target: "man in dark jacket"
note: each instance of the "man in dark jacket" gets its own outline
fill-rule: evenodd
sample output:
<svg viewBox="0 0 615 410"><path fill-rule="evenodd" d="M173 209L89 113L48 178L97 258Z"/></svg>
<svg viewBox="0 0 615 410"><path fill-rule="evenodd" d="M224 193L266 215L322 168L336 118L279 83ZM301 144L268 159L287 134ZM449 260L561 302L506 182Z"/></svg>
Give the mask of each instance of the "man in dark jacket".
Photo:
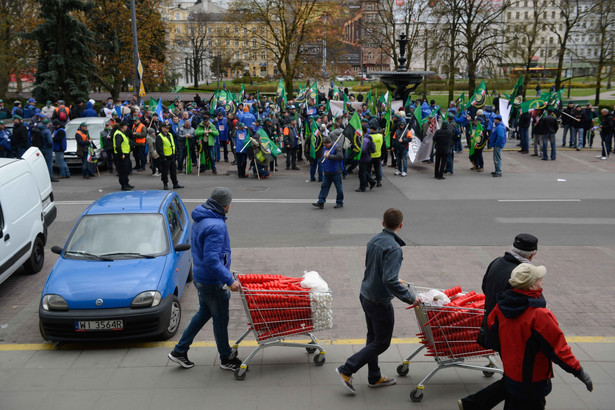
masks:
<svg viewBox="0 0 615 410"><path fill-rule="evenodd" d="M556 133L558 130L558 126L557 119L553 113L553 109L548 109L546 114L545 114L540 121L542 128L543 133L542 136L542 159L546 161L548 158L547 151L548 153L548 144L551 143L551 160L556 160Z"/></svg>
<svg viewBox="0 0 615 410"><path fill-rule="evenodd" d="M168 184L169 174L170 172L170 177L173 184L173 189L179 189L184 187L179 185L177 177L176 158L176 149L174 139L169 131L170 125L166 122L161 125L161 130L156 137L156 150L161 160L161 179L163 183L163 190L169 190Z"/></svg>
<svg viewBox="0 0 615 410"><path fill-rule="evenodd" d="M452 136L451 131L448 126L449 125L449 121L445 119L442 123L442 127L435 132L433 139L435 146L435 164L434 171L436 179L441 180L446 179L443 175L447 160L448 155L452 145Z"/></svg>
<svg viewBox="0 0 615 410"><path fill-rule="evenodd" d="M318 198L318 202L311 204L320 209L324 209L324 205L332 183L336 188L336 205L333 207L337 209L343 207L343 192L341 175L343 167L343 150L340 143L343 139L341 128L332 132L331 137L335 138L335 144L329 136L323 137L323 142L322 157L316 160L322 162L323 174L323 178L320 191Z"/></svg>
<svg viewBox="0 0 615 410"><path fill-rule="evenodd" d="M388 208L383 215L383 231L371 238L367 245L364 276L360 291L360 301L365 315L367 327L367 335L366 346L346 360L345 364L335 369L344 386L353 393L357 393L352 383L352 375L367 364L368 368L368 386L373 387L381 387L395 384L396 380L382 375L378 363L378 356L386 351L390 345L394 327L394 310L391 302L394 296L408 304L413 304L417 302L416 298L400 283L398 276L403 258L402 246L406 244L397 234L403 225L403 215L400 210L393 208Z"/></svg>
<svg viewBox="0 0 615 410"><path fill-rule="evenodd" d="M569 147L572 147L572 132L573 122L577 122L571 117L574 117L574 101L569 101L567 107L562 110L562 116L563 132L562 147L566 147L566 137L569 133Z"/></svg>
<svg viewBox="0 0 615 410"><path fill-rule="evenodd" d="M485 313L477 341L480 346L498 351L497 334L489 330L487 326L488 316L495 307L497 294L512 287L509 282L512 270L522 263L531 263L537 251L537 245L538 239L533 235L522 233L515 237L512 248L502 256L492 261L488 267L482 282L482 290L485 295ZM503 379L501 379L479 391L461 400L460 408L465 410L478 409L491 409L505 399L506 394Z"/></svg>
<svg viewBox="0 0 615 410"><path fill-rule="evenodd" d="M228 331L230 291L239 291L241 285L234 278L230 270L231 262L231 253L229 232L225 222L231 205L232 197L231 191L225 187L216 187L205 203L195 209L191 215L194 222L191 232L191 241L192 247L194 283L198 293L199 309L185 329L180 340L175 346L172 352L168 354L168 358L184 368L191 368L195 364L188 359L187 352L197 334L209 320L213 319L214 336L220 357L220 368L233 371L240 368L242 361L235 357L229 343Z"/></svg>
<svg viewBox="0 0 615 410"><path fill-rule="evenodd" d="M546 302L542 294L542 279L546 273L546 267L522 263L512 271L509 283L513 287L497 295L497 305L489 316L488 320L489 328L497 332L501 346L500 352L504 369L504 384L506 392L505 409L544 409L546 402L545 397L551 392L552 362L557 363L562 369L578 378L585 384L588 391L594 390L592 380L584 371L579 362L573 354L552 312L546 308Z"/></svg>
<svg viewBox="0 0 615 410"><path fill-rule="evenodd" d="M602 117L601 132L602 148L602 152L600 156L596 157L604 160L608 159L610 153L612 148L611 144L613 133L615 126L615 121L613 115L605 108L601 110Z"/></svg>
<svg viewBox="0 0 615 410"><path fill-rule="evenodd" d="M520 148L519 152L523 154L529 154L529 130L531 123L532 118L531 117L531 113L525 112L520 114L519 121L519 128ZM572 131L570 137L572 139Z"/></svg>
<svg viewBox="0 0 615 410"><path fill-rule="evenodd" d="M23 123L22 117L18 115L13 115L14 124L12 134L11 142L16 159L17 158L21 158L23 154L27 151L28 147L28 131L26 127Z"/></svg>
<svg viewBox="0 0 615 410"><path fill-rule="evenodd" d="M365 132L366 128L365 127L363 138L361 155L359 159L359 178L360 184L359 188L354 191L359 192L365 192L368 184L369 184L370 190L373 189L376 184L376 182L369 173L369 170L371 162L371 154L375 152L375 145L369 133ZM362 121L362 125L366 125L366 122Z"/></svg>

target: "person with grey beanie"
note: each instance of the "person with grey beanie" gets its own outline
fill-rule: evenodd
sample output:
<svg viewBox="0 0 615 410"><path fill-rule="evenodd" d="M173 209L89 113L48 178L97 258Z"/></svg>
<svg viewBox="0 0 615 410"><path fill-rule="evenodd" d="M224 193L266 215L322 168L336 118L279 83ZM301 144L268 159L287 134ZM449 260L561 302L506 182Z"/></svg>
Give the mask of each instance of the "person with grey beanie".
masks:
<svg viewBox="0 0 615 410"><path fill-rule="evenodd" d="M197 334L208 321L213 318L214 335L220 357L220 365L222 369L234 371L239 368L242 362L233 353L228 341L229 305L230 291L237 292L240 288L240 284L235 279L230 269L231 261L231 253L229 233L225 222L231 205L232 197L231 191L225 187L216 187L206 202L195 209L191 215L194 222L191 231L191 248L193 259L193 270L194 284L197 290L199 302L199 309L185 329L180 340L168 356L170 360L185 368L190 368L195 365L187 358L187 352Z"/></svg>

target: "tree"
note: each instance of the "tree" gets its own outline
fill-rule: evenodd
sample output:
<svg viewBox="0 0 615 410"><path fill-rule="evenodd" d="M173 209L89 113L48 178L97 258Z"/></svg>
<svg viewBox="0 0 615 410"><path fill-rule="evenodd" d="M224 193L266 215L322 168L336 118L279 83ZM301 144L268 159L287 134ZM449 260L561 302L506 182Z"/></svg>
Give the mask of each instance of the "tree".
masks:
<svg viewBox="0 0 615 410"><path fill-rule="evenodd" d="M434 5L433 14L436 18L438 22L440 30L436 32L438 41L437 42L445 50L448 63L447 65L448 93L449 91L448 100L450 101L454 100L456 63L459 56L458 45L458 38L459 34L458 29L461 19L461 15L460 11L465 0L443 0Z"/></svg>
<svg viewBox="0 0 615 410"><path fill-rule="evenodd" d="M42 22L29 33L24 34L25 38L38 41L40 51L35 86L33 94L40 101L63 99L69 101L73 101L79 98L87 99L90 89L89 74L93 71L94 67L91 62L92 52L93 34L82 21L84 14L92 8L92 4L78 0L38 0Z"/></svg>
<svg viewBox="0 0 615 410"><path fill-rule="evenodd" d="M603 70L608 64L611 71L614 60L614 54L613 43L615 40L614 26L615 28L615 0L597 0L592 9L592 18L590 33L592 33L598 38L599 51L599 55L596 61L596 82L595 105L599 107L601 86L603 77Z"/></svg>
<svg viewBox="0 0 615 410"><path fill-rule="evenodd" d="M511 5L511 0L502 0L501 5L497 5L491 0L467 0L462 2L460 9L450 11L459 14L459 22L458 49L462 58L466 60L469 81L468 86L469 95L471 95L476 87L476 71L480 64L494 63L501 59L503 42L500 37L501 21L501 15Z"/></svg>
<svg viewBox="0 0 615 410"><path fill-rule="evenodd" d="M558 61L558 65L556 73L555 87L558 91L561 86L561 82L564 57L568 49L568 42L572 31L576 27L585 19L590 9L583 11L580 5L580 0L551 0L552 6L556 8L556 13L559 12L560 16L558 24L552 23L549 27L552 32L556 35L559 48L557 53Z"/></svg>
<svg viewBox="0 0 615 410"><path fill-rule="evenodd" d="M408 42L406 49L406 60L404 68L408 69L412 60L414 50L413 46L418 42L421 31L420 21L427 11L429 2L425 0L408 0L399 5L395 1L383 0L373 0L364 4L375 9L373 14L364 13L368 18L361 19L361 27L363 31L364 43L379 49L393 61L396 70L399 69L399 48L397 40L400 34L406 34ZM369 18L372 14L375 18Z"/></svg>
<svg viewBox="0 0 615 410"><path fill-rule="evenodd" d="M208 13L198 12L196 13L191 13L188 19L187 34L185 34L187 54L186 58L188 71L193 78L193 87L198 89L199 83L199 78L205 71L204 61L209 49L206 46L206 41L208 37L207 30L210 21Z"/></svg>
<svg viewBox="0 0 615 410"><path fill-rule="evenodd" d="M331 4L317 0L234 0L230 6L229 12L236 24L248 29L251 38L257 39L259 50L267 52L272 56L278 71L286 84L286 88L291 94L293 89L293 80L301 72L301 68L313 53L316 38L322 37L323 28L322 24L317 24L319 18L330 11Z"/></svg>
<svg viewBox="0 0 615 410"><path fill-rule="evenodd" d="M130 8L128 2L124 0L94 0L94 6L88 16L87 21L90 29L96 34L96 38L91 47L94 55L95 70L91 71L94 81L109 91L113 98L118 98L120 91L126 89L134 76L134 67L132 37L130 22ZM165 83L165 75L166 50L164 24L159 10L164 0L140 0L136 9L139 52L144 69L144 75L143 82L146 90L156 89Z"/></svg>
<svg viewBox="0 0 615 410"><path fill-rule="evenodd" d="M529 72L532 62L533 57L539 49L539 39L543 37L544 33L544 20L542 17L546 10L548 5L548 0L530 0L529 5L532 9L531 14L528 18L510 25L508 31L513 35L507 35L508 50L513 58L523 61L524 75L524 82L522 90L522 95L525 99L527 89L525 85L530 80Z"/></svg>
<svg viewBox="0 0 615 410"><path fill-rule="evenodd" d="M34 0L0 0L0 95L6 95L11 75L15 75L17 79L18 91L21 91L20 74L26 73L34 75L38 56L38 45L35 41L24 38L21 34L29 32L42 21L38 18L22 18L26 16L38 16L38 3Z"/></svg>

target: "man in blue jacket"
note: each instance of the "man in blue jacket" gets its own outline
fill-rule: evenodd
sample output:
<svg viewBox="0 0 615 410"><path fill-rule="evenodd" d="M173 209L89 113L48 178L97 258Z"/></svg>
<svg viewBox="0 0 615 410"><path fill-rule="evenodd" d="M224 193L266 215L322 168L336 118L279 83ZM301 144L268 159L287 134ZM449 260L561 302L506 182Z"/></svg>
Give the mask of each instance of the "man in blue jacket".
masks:
<svg viewBox="0 0 615 410"><path fill-rule="evenodd" d="M408 304L414 304L417 300L399 281L398 276L403 258L403 252L401 248L405 243L397 234L403 225L403 214L399 209L390 208L385 211L382 224L384 228L381 232L370 239L367 246L364 276L360 290L360 301L365 314L367 325L367 333L366 346L358 352L346 360L345 364L335 369L344 386L353 393L357 393L352 383L352 375L365 365L368 364L368 386L373 387L381 387L395 384L397 380L382 375L378 363L378 356L386 351L390 345L394 327L394 311L391 301L394 296Z"/></svg>
<svg viewBox="0 0 615 410"><path fill-rule="evenodd" d="M493 148L493 158L495 169L495 171L491 173L493 177L502 177L501 159L501 155L502 151L506 143L506 128L502 121L501 115L496 115L494 121L495 126L490 136L489 141L489 148Z"/></svg>
<svg viewBox="0 0 615 410"><path fill-rule="evenodd" d="M322 162L323 172L323 179L320 192L318 198L318 202L311 204L320 209L324 209L324 204L328 195L331 185L334 184L336 189L336 204L333 208L338 209L343 207L343 199L344 199L341 175L343 167L343 151L340 140L343 141L342 130L338 129L333 131L330 138L329 136L323 137L323 148L322 158L316 160ZM335 138L333 143L331 137Z"/></svg>
<svg viewBox="0 0 615 410"><path fill-rule="evenodd" d="M231 260L230 238L226 224L226 215L229 211L232 199L231 191L225 187L216 187L205 203L195 209L191 215L194 222L191 232L194 284L198 293L199 309L185 329L181 338L167 358L185 368L190 368L195 365L187 358L187 353L196 335L209 320L213 318L214 335L220 357L220 365L222 369L234 371L240 367L242 361L235 357L231 358L232 350L228 342L229 305L230 291L237 291L241 288L239 282L235 280L230 270Z"/></svg>

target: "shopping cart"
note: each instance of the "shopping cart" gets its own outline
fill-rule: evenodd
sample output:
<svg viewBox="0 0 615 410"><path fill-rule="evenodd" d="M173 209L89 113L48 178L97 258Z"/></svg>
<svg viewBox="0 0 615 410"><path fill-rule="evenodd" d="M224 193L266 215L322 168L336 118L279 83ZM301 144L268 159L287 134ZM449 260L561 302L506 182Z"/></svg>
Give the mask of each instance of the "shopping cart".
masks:
<svg viewBox="0 0 615 410"><path fill-rule="evenodd" d="M318 339L311 333L316 331L331 328L332 324L331 306L332 302L331 292L312 292L308 289L287 290L277 289L273 286L269 289L256 289L246 280L248 275L235 274L236 279L241 283L240 295L248 320L248 328L232 346L233 352L230 357L236 357L239 345L251 331L253 333L259 345L245 358L240 367L234 373L236 380L245 380L248 363L259 351L267 347L275 346L296 347L305 348L309 354L320 351L313 359L315 366L322 366L325 362L326 351L318 344ZM307 343L291 342L283 341L288 337L297 335L307 335L312 341ZM297 284L302 278L293 278Z"/></svg>
<svg viewBox="0 0 615 410"><path fill-rule="evenodd" d="M427 349L426 356L433 356L436 362L436 367L426 375L410 394L411 401L420 402L423 398L424 385L441 369L452 367L457 367L482 371L486 377L490 377L497 373L504 373L495 364L495 351L481 347L476 341L481 324L485 313L485 309L451 306L432 306L423 301L413 306L420 332L416 335L419 336L421 345L408 356L397 368L397 373L401 376L406 376L409 371L409 363L420 351ZM489 363L485 366L466 364L466 359L487 358ZM415 295L428 291L430 288L419 287L406 283L411 292ZM464 297L462 293L459 297Z"/></svg>

